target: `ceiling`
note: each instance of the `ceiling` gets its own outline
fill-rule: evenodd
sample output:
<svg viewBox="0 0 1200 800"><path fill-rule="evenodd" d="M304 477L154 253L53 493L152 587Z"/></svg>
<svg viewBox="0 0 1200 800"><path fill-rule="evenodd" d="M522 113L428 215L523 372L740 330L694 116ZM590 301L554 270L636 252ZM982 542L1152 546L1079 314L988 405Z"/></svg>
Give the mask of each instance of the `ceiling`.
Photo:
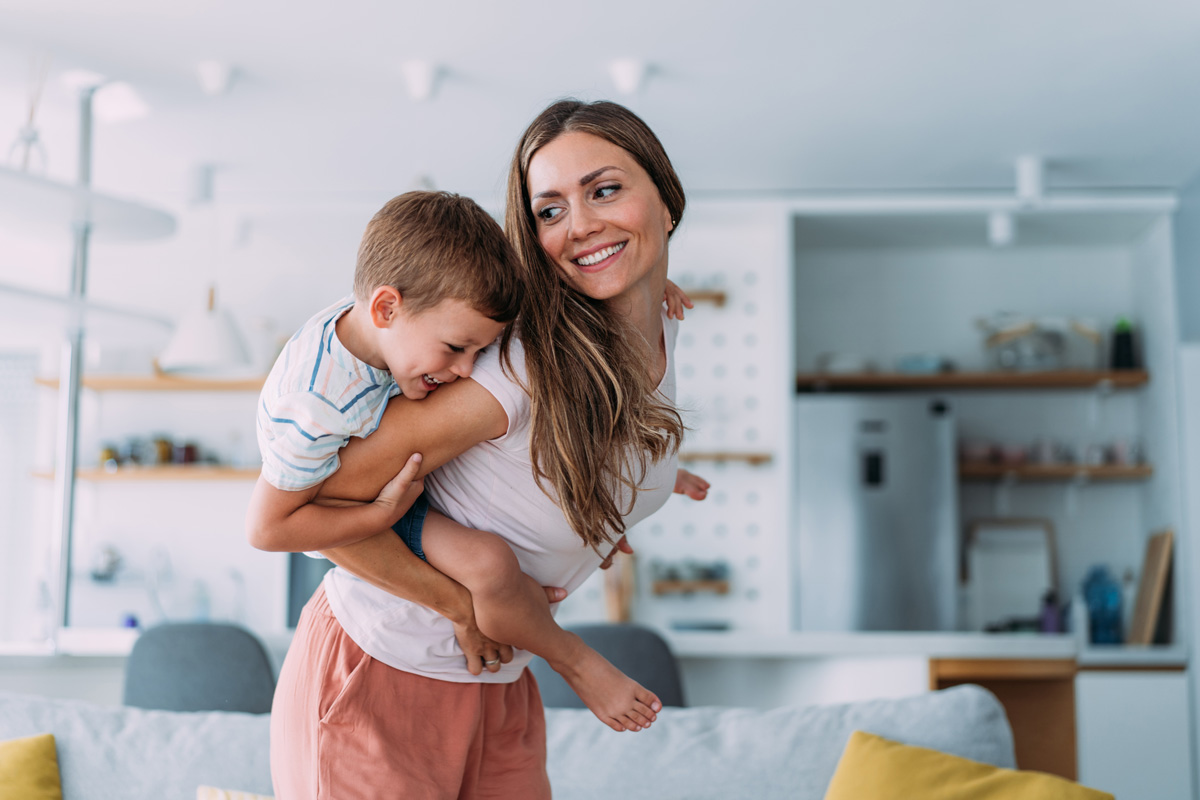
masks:
<svg viewBox="0 0 1200 800"><path fill-rule="evenodd" d="M24 120L31 55L50 54L53 68L38 118L48 148L51 174L72 177L76 146L74 102L57 77L64 69L85 68L132 84L153 110L145 119L97 125L94 174L97 185L122 193L161 198L187 194L188 176L197 164L215 164L218 198L373 197L411 188L426 174L436 186L498 202L510 151L526 122L548 101L564 95L622 100L643 116L663 139L689 191L699 194L1002 188L1013 185L1013 158L1026 153L1046 158L1048 188L1182 188L1200 171L1200 7L1194 0L828 0L686 2L642 0L547 4L494 0L451 3L293 0L0 0L0 154ZM407 96L399 65L412 58L432 59L444 68L432 99L420 103ZM205 58L233 62L241 72L227 95L211 97L200 92L194 65ZM632 96L616 94L606 64L621 57L642 58L653 66L643 89Z"/></svg>

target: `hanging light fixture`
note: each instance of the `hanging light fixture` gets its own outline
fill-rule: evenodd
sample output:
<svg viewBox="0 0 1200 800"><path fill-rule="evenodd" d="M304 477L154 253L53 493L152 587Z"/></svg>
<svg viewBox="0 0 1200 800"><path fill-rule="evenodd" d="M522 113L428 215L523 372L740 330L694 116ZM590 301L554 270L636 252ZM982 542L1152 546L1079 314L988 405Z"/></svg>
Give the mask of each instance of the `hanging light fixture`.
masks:
<svg viewBox="0 0 1200 800"><path fill-rule="evenodd" d="M231 316L226 311L215 309L215 287L209 287L207 309L186 316L180 321L167 346L157 360L157 367L163 372L184 374L207 375L235 373L249 367L250 360L244 343Z"/></svg>

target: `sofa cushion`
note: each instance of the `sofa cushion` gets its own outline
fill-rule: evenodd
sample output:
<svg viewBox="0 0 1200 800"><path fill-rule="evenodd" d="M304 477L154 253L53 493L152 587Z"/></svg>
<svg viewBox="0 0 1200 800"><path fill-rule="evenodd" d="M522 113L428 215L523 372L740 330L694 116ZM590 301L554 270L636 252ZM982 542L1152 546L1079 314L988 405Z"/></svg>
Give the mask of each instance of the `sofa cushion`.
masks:
<svg viewBox="0 0 1200 800"><path fill-rule="evenodd" d="M1084 787L1062 778L1038 772L1020 771L996 767L929 749L905 745L873 734L857 731L852 735L824 800L906 800L917 797L927 800L1007 800L1014 797L1023 800L1113 800L1113 795Z"/></svg>
<svg viewBox="0 0 1200 800"><path fill-rule="evenodd" d="M272 793L269 768L269 716L229 712L167 712L124 707L106 707L75 700L63 700L0 692L0 739L52 731L57 742L63 794L69 800L125 800L145 798L194 798L200 785L220 786L264 794Z"/></svg>
<svg viewBox="0 0 1200 800"><path fill-rule="evenodd" d="M619 734L600 723L587 710L547 709L548 767L555 800L600 800L674 797L773 800L822 800L852 731L866 729L897 740L1004 767L1015 767L1012 735L1001 705L992 694L976 686L962 686L912 697L819 707L788 707L764 711L726 708L665 708L649 731Z"/></svg>
<svg viewBox="0 0 1200 800"><path fill-rule="evenodd" d="M0 798L19 798L23 800L62 800L62 795L54 737L50 734L41 734L7 741L0 741Z"/></svg>

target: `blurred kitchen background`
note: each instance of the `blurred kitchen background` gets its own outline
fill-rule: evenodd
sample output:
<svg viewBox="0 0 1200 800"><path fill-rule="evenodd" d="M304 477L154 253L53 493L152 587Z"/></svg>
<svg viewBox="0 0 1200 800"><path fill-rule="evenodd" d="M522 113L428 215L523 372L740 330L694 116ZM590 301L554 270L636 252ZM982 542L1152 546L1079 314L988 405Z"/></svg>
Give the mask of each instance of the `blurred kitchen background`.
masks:
<svg viewBox="0 0 1200 800"><path fill-rule="evenodd" d="M1200 626L1196 537L1200 510L1200 5L1182 0L959 3L944 0L581 4L281 3L0 0L0 580L0 688L118 702L123 659L140 630L164 620L233 619L267 639L277 658L323 564L249 548L241 524L258 465L253 423L255 396L281 342L321 304L349 292L357 241L369 216L395 193L429 187L469 194L500 216L510 149L531 117L558 96L619 100L643 116L663 141L689 193L688 212L671 249L671 276L697 299L678 340L677 371L689 435L680 458L714 485L702 504L680 497L630 534L637 552L564 603L560 621L632 620L661 629L682 661L690 704L767 706L900 695L972 680L998 692L1018 727L1033 726L1042 766L1128 796L1193 798L1198 697L1191 651Z"/></svg>

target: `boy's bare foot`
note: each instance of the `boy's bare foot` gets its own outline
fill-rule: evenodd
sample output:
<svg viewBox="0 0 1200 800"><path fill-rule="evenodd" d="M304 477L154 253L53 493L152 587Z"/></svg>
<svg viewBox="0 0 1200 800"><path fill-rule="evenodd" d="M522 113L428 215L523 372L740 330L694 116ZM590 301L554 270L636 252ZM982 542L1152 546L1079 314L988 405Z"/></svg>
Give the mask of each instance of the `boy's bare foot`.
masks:
<svg viewBox="0 0 1200 800"><path fill-rule="evenodd" d="M590 710L603 722L616 731L639 731L650 726L663 706L657 696L623 673L592 648L583 645L570 665L552 664Z"/></svg>

